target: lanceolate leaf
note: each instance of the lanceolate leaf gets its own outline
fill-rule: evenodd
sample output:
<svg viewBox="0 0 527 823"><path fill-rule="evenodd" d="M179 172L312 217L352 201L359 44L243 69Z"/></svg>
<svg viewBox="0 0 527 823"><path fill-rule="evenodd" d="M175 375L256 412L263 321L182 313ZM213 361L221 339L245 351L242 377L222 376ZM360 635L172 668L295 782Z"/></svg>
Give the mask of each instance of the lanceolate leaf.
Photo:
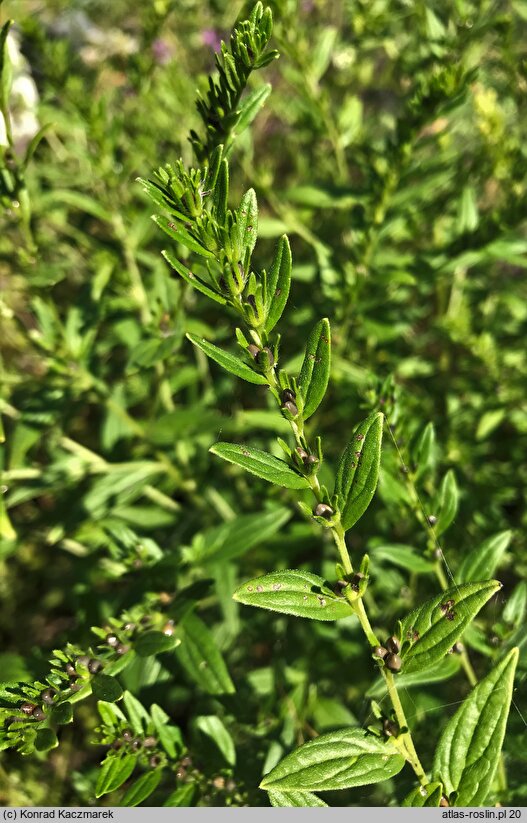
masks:
<svg viewBox="0 0 527 823"><path fill-rule="evenodd" d="M233 596L235 600L244 604L305 618L328 621L348 617L354 613L350 605L343 597L339 597L330 589L322 578L308 572L293 570L287 570L272 573L250 580L237 589Z"/></svg>
<svg viewBox="0 0 527 823"><path fill-rule="evenodd" d="M194 288L221 305L226 305L227 301L224 297L191 272L188 268L178 261L174 254L169 250L163 250L162 254L173 269L188 283Z"/></svg>
<svg viewBox="0 0 527 823"><path fill-rule="evenodd" d="M137 655L144 658L163 653L176 647L178 643L177 638L165 635L163 632L153 630L140 634L135 644L135 648Z"/></svg>
<svg viewBox="0 0 527 823"><path fill-rule="evenodd" d="M192 334L187 334L188 339L205 353L209 357L223 367L224 369L238 377L254 384L267 385L268 382L264 376L254 371L239 358L232 355L202 338Z"/></svg>
<svg viewBox="0 0 527 823"><path fill-rule="evenodd" d="M489 538L481 545L473 549L464 559L459 570L459 578L463 581L468 581L482 579L486 577L491 577L495 572L510 542L512 535L512 531L508 530L499 533Z"/></svg>
<svg viewBox="0 0 527 823"><path fill-rule="evenodd" d="M402 802L402 807L438 807L442 796L444 792L441 782L432 782L426 786L420 786L411 791L409 795Z"/></svg>
<svg viewBox="0 0 527 823"><path fill-rule="evenodd" d="M319 791L350 788L380 782L397 774L404 766L404 758L398 752L391 741L384 741L359 729L352 729L332 732L322 735L304 744L287 756L262 780L261 787L268 790Z"/></svg>
<svg viewBox="0 0 527 823"><path fill-rule="evenodd" d="M327 804L315 795L309 792L281 791L276 790L274 791L269 791L269 799L273 807L327 807Z"/></svg>
<svg viewBox="0 0 527 823"><path fill-rule="evenodd" d="M441 484L438 497L436 517L437 515L437 521L434 528L437 536L441 534L452 524L457 512L459 494L454 472L450 469L446 474Z"/></svg>
<svg viewBox="0 0 527 823"><path fill-rule="evenodd" d="M461 664L459 656L455 654L451 654L434 664L429 668L412 671L408 673L404 670L397 677L397 687L403 689L408 689L413 687L437 682L441 682L451 678L459 671ZM383 697L387 691L386 682L382 676L366 691L366 696L375 699Z"/></svg>
<svg viewBox="0 0 527 823"><path fill-rule="evenodd" d="M407 673L428 668L443 657L453 646L481 608L501 587L500 581L489 581L468 583L453 587L429 600L411 612L402 622L402 639L404 643L401 653L403 660L403 671Z"/></svg>
<svg viewBox="0 0 527 823"><path fill-rule="evenodd" d="M136 806L151 795L157 787L162 777L162 769L157 769L145 773L135 781L125 794L121 802L121 806L128 807Z"/></svg>
<svg viewBox="0 0 527 823"><path fill-rule="evenodd" d="M232 521L228 521L220 526L208 529L198 535L195 539L191 548L185 552L185 559L192 563L221 563L239 556L245 553L255 545L264 541L277 532L291 518L291 511L284 508L275 507L255 514L241 515Z"/></svg>
<svg viewBox="0 0 527 823"><path fill-rule="evenodd" d="M94 676L91 682L93 695L98 699L107 702L114 702L122 698L123 690L118 682L115 678L105 674L99 673Z"/></svg>
<svg viewBox="0 0 527 823"><path fill-rule="evenodd" d="M214 253L208 250L195 239L188 231L165 216L157 215L153 215L152 219L165 233L175 241L182 244L188 249L206 258L214 258Z"/></svg>
<svg viewBox="0 0 527 823"><path fill-rule="evenodd" d="M370 504L377 486L379 473L383 423L383 413L374 413L359 424L355 430L347 447L341 457L337 470L335 486L335 494L339 496L339 504L342 525L346 530L352 527L359 519Z"/></svg>
<svg viewBox="0 0 527 823"><path fill-rule="evenodd" d="M286 305L289 294L291 281L292 259L290 246L287 236L283 235L279 241L272 264L265 281L265 300L267 315L264 327L266 332L270 332L274 327L280 318Z"/></svg>
<svg viewBox="0 0 527 823"><path fill-rule="evenodd" d="M258 209L255 191L251 187L244 195L237 211L238 225L240 230L240 234L244 250L248 250L250 256L256 243L258 228Z"/></svg>
<svg viewBox="0 0 527 823"><path fill-rule="evenodd" d="M186 671L204 690L210 694L234 693L235 689L220 651L217 646L212 634L205 624L197 615L190 612L181 622L178 628L181 644L177 649L177 656Z"/></svg>
<svg viewBox="0 0 527 823"><path fill-rule="evenodd" d="M116 755L112 753L105 758L98 775L95 792L96 798L113 791L120 787L131 775L135 767L139 755L133 754Z"/></svg>
<svg viewBox="0 0 527 823"><path fill-rule="evenodd" d="M477 806L483 804L490 790L501 752L512 695L514 675L518 657L518 648L513 648L483 680L479 682L445 727L437 748L434 765L434 772L443 782L447 794L457 791L455 802L456 806Z"/></svg>
<svg viewBox="0 0 527 823"><path fill-rule="evenodd" d="M286 488L297 489L305 488L309 486L307 479L292 469L286 462L258 449L227 443L218 442L209 451L225 460L241 467L253 474L276 485L282 486Z"/></svg>
<svg viewBox="0 0 527 823"><path fill-rule="evenodd" d="M325 318L318 322L308 337L304 359L298 379L299 388L304 402L303 411L304 420L310 417L317 409L326 391L330 372L330 349L331 345L329 321Z"/></svg>
<svg viewBox="0 0 527 823"><path fill-rule="evenodd" d="M270 84L264 84L263 86L255 90L245 97L240 112L235 128L235 134L237 135L243 132L250 124L256 116L258 112L265 102L270 93L272 88Z"/></svg>

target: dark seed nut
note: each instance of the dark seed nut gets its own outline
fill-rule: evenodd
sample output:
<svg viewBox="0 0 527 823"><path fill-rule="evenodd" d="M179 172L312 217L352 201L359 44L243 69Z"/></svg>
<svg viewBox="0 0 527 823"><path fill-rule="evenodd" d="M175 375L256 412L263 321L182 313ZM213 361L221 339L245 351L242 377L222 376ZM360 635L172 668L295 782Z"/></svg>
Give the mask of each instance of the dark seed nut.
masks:
<svg viewBox="0 0 527 823"><path fill-rule="evenodd" d="M110 647L114 647L118 645L119 641L118 637L114 634L108 634L105 639L105 641Z"/></svg>
<svg viewBox="0 0 527 823"><path fill-rule="evenodd" d="M149 765L153 768L155 768L160 765L161 761L161 757L158 755L152 755L149 760Z"/></svg>
<svg viewBox="0 0 527 823"><path fill-rule="evenodd" d="M135 751L139 750L140 749L142 745L142 741L138 738L134 738L130 743L130 747Z"/></svg>
<svg viewBox="0 0 527 823"><path fill-rule="evenodd" d="M34 704L29 702L25 702L21 704L20 709L24 714L28 715L32 715L33 711L38 707Z"/></svg>
<svg viewBox="0 0 527 823"><path fill-rule="evenodd" d="M77 675L75 668L72 663L67 663L65 666L65 670L67 674L71 677L76 677Z"/></svg>
<svg viewBox="0 0 527 823"><path fill-rule="evenodd" d="M286 401L286 402L282 404L282 409L286 410L295 418L298 414L298 408L294 402L292 401Z"/></svg>
<svg viewBox="0 0 527 823"><path fill-rule="evenodd" d="M314 465L318 463L319 462L318 458L315 455L309 454L306 460L307 464Z"/></svg>
<svg viewBox="0 0 527 823"><path fill-rule="evenodd" d="M282 402L293 401L293 403L296 399L296 395L295 392L290 389L286 388L288 389L284 389L281 393L281 398Z"/></svg>
<svg viewBox="0 0 527 823"><path fill-rule="evenodd" d="M386 641L385 645L386 649L391 653L397 655L400 650L400 644L398 639L396 636L392 636Z"/></svg>
<svg viewBox="0 0 527 823"><path fill-rule="evenodd" d="M308 458L308 453L302 448L297 446L296 450L295 450L301 460L304 461Z"/></svg>
<svg viewBox="0 0 527 823"><path fill-rule="evenodd" d="M260 351L259 347L254 344L250 344L247 349L248 352L255 360L260 352Z"/></svg>
<svg viewBox="0 0 527 823"><path fill-rule="evenodd" d="M87 668L89 664L90 660L90 657L86 655L82 655L82 656L77 657L75 663L79 665L83 666Z"/></svg>
<svg viewBox="0 0 527 823"><path fill-rule="evenodd" d="M122 737L125 741L129 741L133 739L133 733L131 729L125 728L122 733Z"/></svg>
<svg viewBox="0 0 527 823"><path fill-rule="evenodd" d="M381 646L378 646L373 649L373 654L377 657L383 659L387 656L388 652L387 649Z"/></svg>
<svg viewBox="0 0 527 823"><path fill-rule="evenodd" d="M44 704L50 705L53 704L55 695L57 694L56 690L52 689L46 689L40 693L40 698Z"/></svg>
<svg viewBox="0 0 527 823"><path fill-rule="evenodd" d="M391 653L387 655L384 660L386 667L391 671L396 672L400 671L402 665L402 661L399 655Z"/></svg>
<svg viewBox="0 0 527 823"><path fill-rule="evenodd" d="M383 722L383 727L384 733L388 736L396 736L399 730L396 723L386 718Z"/></svg>
<svg viewBox="0 0 527 823"><path fill-rule="evenodd" d="M146 748L152 748L156 746L157 744L157 739L153 736L148 736L144 738L143 743L143 747Z"/></svg>
<svg viewBox="0 0 527 823"><path fill-rule="evenodd" d="M35 707L32 713L32 716L35 720L40 721L44 720L45 716L45 714L42 708L37 706L38 707Z"/></svg>
<svg viewBox="0 0 527 823"><path fill-rule="evenodd" d="M91 659L88 664L88 670L91 674L95 674L102 668L102 664L99 660L93 659Z"/></svg>
<svg viewBox="0 0 527 823"><path fill-rule="evenodd" d="M434 515L429 515L427 519L430 526L434 526L437 522L437 517Z"/></svg>
<svg viewBox="0 0 527 823"><path fill-rule="evenodd" d="M74 680L70 680L69 687L73 692L77 692L82 688L81 684L77 682Z"/></svg>
<svg viewBox="0 0 527 823"><path fill-rule="evenodd" d="M122 740L118 739L114 740L111 746L112 749L117 750L121 749L123 745L123 744Z"/></svg>
<svg viewBox="0 0 527 823"><path fill-rule="evenodd" d="M127 646L121 643L120 643L116 646L115 650L117 654L122 655L129 651L129 646Z"/></svg>
<svg viewBox="0 0 527 823"><path fill-rule="evenodd" d="M329 506L323 503L319 503L316 507L314 511L314 515L317 516L322 517L326 519L330 519L333 514L333 509Z"/></svg>

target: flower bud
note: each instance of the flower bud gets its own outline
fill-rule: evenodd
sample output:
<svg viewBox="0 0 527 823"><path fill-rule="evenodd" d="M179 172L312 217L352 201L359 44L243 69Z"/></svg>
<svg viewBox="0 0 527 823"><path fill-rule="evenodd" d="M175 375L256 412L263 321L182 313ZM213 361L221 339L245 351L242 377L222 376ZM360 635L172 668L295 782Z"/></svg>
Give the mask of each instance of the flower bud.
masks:
<svg viewBox="0 0 527 823"><path fill-rule="evenodd" d="M333 515L333 509L329 506L323 503L319 503L316 507L314 511L314 516L322 517L329 520Z"/></svg>
<svg viewBox="0 0 527 823"><path fill-rule="evenodd" d="M390 671L395 672L399 672L402 666L402 661L399 655L393 653L389 653L384 660L386 666Z"/></svg>

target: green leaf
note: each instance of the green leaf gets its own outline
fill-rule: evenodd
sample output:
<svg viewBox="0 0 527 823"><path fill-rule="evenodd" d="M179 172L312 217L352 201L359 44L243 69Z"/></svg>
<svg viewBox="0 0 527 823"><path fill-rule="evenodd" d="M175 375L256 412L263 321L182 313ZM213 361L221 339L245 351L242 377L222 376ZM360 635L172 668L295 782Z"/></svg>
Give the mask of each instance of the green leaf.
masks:
<svg viewBox="0 0 527 823"><path fill-rule="evenodd" d="M418 440L414 449L412 449L412 461L416 467L416 477L421 478L430 469L434 462L435 442L435 429L433 423L429 422L425 427Z"/></svg>
<svg viewBox="0 0 527 823"><path fill-rule="evenodd" d="M195 720L196 727L213 740L229 765L234 766L236 762L236 752L233 740L230 734L219 717L212 715L207 716L198 716Z"/></svg>
<svg viewBox="0 0 527 823"><path fill-rule="evenodd" d="M253 251L256 243L258 230L258 209L255 191L251 188L243 196L239 207L236 213L239 230L244 252L249 252L249 257Z"/></svg>
<svg viewBox="0 0 527 823"><path fill-rule="evenodd" d="M162 254L172 268L188 283L194 288L221 305L227 305L227 300L222 295L204 282L178 260L171 250L163 250Z"/></svg>
<svg viewBox="0 0 527 823"><path fill-rule="evenodd" d="M474 582L456 585L432 598L412 611L402 622L402 637L403 643L401 654L403 661L403 672L407 672L425 669L441 659L454 645L482 607L501 587L500 581Z"/></svg>
<svg viewBox="0 0 527 823"><path fill-rule="evenodd" d="M242 133L250 124L254 119L260 109L264 104L272 89L271 84L264 84L263 86L255 90L246 96L243 102L236 124L235 129L233 133L233 137Z"/></svg>
<svg viewBox="0 0 527 823"><path fill-rule="evenodd" d="M331 349L331 338L329 321L325 317L318 322L309 335L306 346L306 351L298 379L298 385L303 401L303 416L306 420L315 412L324 396L327 388L330 373Z"/></svg>
<svg viewBox="0 0 527 823"><path fill-rule="evenodd" d="M402 802L402 807L438 807L442 796L444 792L441 782L433 782L425 786L420 786L411 791Z"/></svg>
<svg viewBox="0 0 527 823"><path fill-rule="evenodd" d="M72 722L73 716L73 710L70 702L66 701L52 707L51 714L52 722L58 725L64 725Z"/></svg>
<svg viewBox="0 0 527 823"><path fill-rule="evenodd" d="M412 548L408 546L399 544L387 544L373 547L370 551L372 558L378 561L385 560L393 565L417 574L424 573L430 573L434 571L434 564L420 555Z"/></svg>
<svg viewBox="0 0 527 823"><path fill-rule="evenodd" d="M173 240L183 245L190 251L192 251L206 258L212 259L216 256L195 240L188 231L165 216L159 215L153 215L152 219L156 224L160 228Z"/></svg>
<svg viewBox="0 0 527 823"><path fill-rule="evenodd" d="M445 658L443 658L428 668L416 671L412 671L408 673L404 670L397 676L397 687L403 689L408 689L417 686L427 685L431 683L441 682L450 679L459 671L461 664L460 657L456 654L450 654ZM387 687L386 682L383 677L379 677L366 693L366 697L377 699L381 698L387 693Z"/></svg>
<svg viewBox="0 0 527 823"><path fill-rule="evenodd" d="M235 519L200 533L195 537L191 548L185 551L185 561L193 563L223 563L244 554L254 546L263 542L280 530L291 517L291 511L284 508L275 507L255 514L241 515Z"/></svg>
<svg viewBox="0 0 527 823"><path fill-rule="evenodd" d="M243 604L310 619L330 621L348 617L354 613L348 601L338 596L330 589L322 578L308 572L293 570L284 570L255 578L245 583L234 592L233 598Z"/></svg>
<svg viewBox="0 0 527 823"><path fill-rule="evenodd" d="M219 442L209 449L209 451L225 460L241 467L260 478L279 486L292 489L298 489L310 487L307 479L295 471L284 461L256 448L242 446L235 444Z"/></svg>
<svg viewBox="0 0 527 823"><path fill-rule="evenodd" d="M500 563L512 537L512 531L508 530L499 533L489 538L482 544L471 551L464 559L460 567L458 576L461 581L465 581L480 580L488 577L492 577Z"/></svg>
<svg viewBox="0 0 527 823"><path fill-rule="evenodd" d="M396 750L391 741L384 741L359 729L351 729L332 732L320 736L304 744L287 756L262 780L261 788L274 790L321 791L343 789L380 782L397 774L404 766L404 758Z"/></svg>
<svg viewBox="0 0 527 823"><path fill-rule="evenodd" d="M196 783L189 783L178 788L173 792L169 796L163 804L164 807L189 807L193 805L193 803L197 789Z"/></svg>
<svg viewBox="0 0 527 823"><path fill-rule="evenodd" d="M286 305L289 294L291 282L292 262L291 250L287 236L283 235L279 240L273 261L265 280L265 302L267 314L264 329L268 333L272 330L280 318Z"/></svg>
<svg viewBox="0 0 527 823"><path fill-rule="evenodd" d="M57 737L54 731L48 728L42 728L37 731L35 739L35 749L41 752L45 752L57 747L59 745Z"/></svg>
<svg viewBox="0 0 527 823"><path fill-rule="evenodd" d="M177 650L177 656L187 673L209 694L234 694L235 689L222 656L210 631L200 618L191 612L180 623L178 629L182 641Z"/></svg>
<svg viewBox="0 0 527 823"><path fill-rule="evenodd" d="M12 68L7 45L7 39L10 29L13 24L14 20L7 20L0 32L0 111L7 113L9 106L9 101L12 79Z"/></svg>
<svg viewBox="0 0 527 823"><path fill-rule="evenodd" d="M273 807L327 807L327 804L315 795L309 792L280 791L276 790L274 791L269 791L269 799Z"/></svg>
<svg viewBox="0 0 527 823"><path fill-rule="evenodd" d="M513 684L519 649L514 647L484 679L478 683L445 727L436 750L434 766L434 773L443 783L447 794L458 792L454 803L458 806L479 806L483 804L490 790L500 757L513 690Z"/></svg>
<svg viewBox="0 0 527 823"><path fill-rule="evenodd" d="M439 491L435 514L437 518L434 528L436 536L440 535L450 526L454 519L458 508L459 493L454 472L450 469L446 474L441 484Z"/></svg>
<svg viewBox="0 0 527 823"><path fill-rule="evenodd" d="M136 806L150 796L156 789L162 777L162 769L155 769L140 776L129 788L123 797L120 805L124 807L131 807Z"/></svg>
<svg viewBox="0 0 527 823"><path fill-rule="evenodd" d="M153 722L161 745L167 754L171 759L175 759L184 751L184 746L180 730L177 726L170 725L170 717L157 704L153 704L150 709Z"/></svg>
<svg viewBox="0 0 527 823"><path fill-rule="evenodd" d="M128 691L125 691L123 698L123 702L132 727L135 734L140 735L144 734L145 729L150 721L150 716L138 699Z"/></svg>
<svg viewBox="0 0 527 823"><path fill-rule="evenodd" d="M106 674L101 673L95 675L92 680L91 683L93 695L98 699L107 702L114 702L118 700L122 697L123 691L120 685L116 679Z"/></svg>
<svg viewBox="0 0 527 823"><path fill-rule="evenodd" d="M134 770L137 761L138 755L134 754L129 754L117 755L112 753L106 757L102 764L96 783L95 794L96 798L113 791L120 787L131 775Z"/></svg>
<svg viewBox="0 0 527 823"><path fill-rule="evenodd" d="M523 622L527 605L527 582L524 580L517 585L508 599L503 610L503 618L505 622L515 627L519 627Z"/></svg>
<svg viewBox="0 0 527 823"><path fill-rule="evenodd" d="M195 345L199 348L209 357L230 373L253 384L267 385L268 381L265 377L252 369L239 358L227 352L202 338L196 335L187 333L187 338Z"/></svg>
<svg viewBox="0 0 527 823"><path fill-rule="evenodd" d="M215 211L215 216L217 221L221 226L225 223L228 206L229 184L229 166L227 160L223 159L220 163L213 193L213 199Z"/></svg>
<svg viewBox="0 0 527 823"><path fill-rule="evenodd" d="M358 425L354 431L350 441L342 455L337 470L334 493L339 496L339 505L342 524L345 530L351 528L360 518L368 507L374 495L377 486L379 474L383 425L383 414L376 411Z"/></svg>
<svg viewBox="0 0 527 823"><path fill-rule="evenodd" d="M138 656L143 658L148 657L172 650L178 645L178 641L176 637L167 635L160 631L153 630L140 634L135 644L135 650Z"/></svg>

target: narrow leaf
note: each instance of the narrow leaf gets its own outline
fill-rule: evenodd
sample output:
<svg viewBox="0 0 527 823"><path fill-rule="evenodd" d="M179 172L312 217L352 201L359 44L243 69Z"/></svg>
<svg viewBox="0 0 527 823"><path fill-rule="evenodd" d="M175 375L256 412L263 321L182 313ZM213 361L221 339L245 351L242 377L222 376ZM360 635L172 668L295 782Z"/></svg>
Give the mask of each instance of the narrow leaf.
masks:
<svg viewBox="0 0 527 823"><path fill-rule="evenodd" d="M192 334L186 334L187 338L195 345L202 350L205 354L232 374L251 383L261 385L267 385L268 382L266 378L252 369L239 358L232 355L204 339Z"/></svg>
<svg viewBox="0 0 527 823"><path fill-rule="evenodd" d="M455 654L449 654L446 658L442 658L440 661L425 669L421 669L407 673L404 669L397 677L397 687L401 689L408 689L417 686L427 685L431 683L441 682L449 679L458 673L461 663L459 656ZM384 678L380 676L367 691L366 696L370 698L377 699L382 698L387 692L387 686Z"/></svg>
<svg viewBox="0 0 527 823"><path fill-rule="evenodd" d="M101 769L98 775L95 791L96 798L113 791L120 787L131 775L134 770L138 756L134 754L125 754L121 756L112 754L105 758L102 764Z"/></svg>
<svg viewBox="0 0 527 823"><path fill-rule="evenodd" d="M248 250L250 255L253 252L256 242L258 230L258 209L255 191L251 187L244 195L241 201L239 209L237 211L237 219L244 251Z"/></svg>
<svg viewBox="0 0 527 823"><path fill-rule="evenodd" d="M412 611L402 622L402 634L403 646L401 652L404 673L428 668L441 659L453 646L483 606L501 587L501 582L492 580L481 582L473 582L454 586L434 597Z"/></svg>
<svg viewBox="0 0 527 823"><path fill-rule="evenodd" d="M233 740L230 734L219 717L212 715L197 717L195 721L197 728L214 741L228 764L234 766L236 762L236 752Z"/></svg>
<svg viewBox="0 0 527 823"><path fill-rule="evenodd" d="M318 322L309 335L307 342L305 355L298 379L298 384L304 403L303 414L305 420L315 412L324 396L328 385L330 370L330 353L331 345L329 321L325 318Z"/></svg>
<svg viewBox="0 0 527 823"><path fill-rule="evenodd" d="M359 729L352 729L332 732L322 735L304 744L287 756L262 780L261 788L274 790L321 791L350 788L380 782L397 774L404 766L404 758L399 754L390 741L384 741Z"/></svg>
<svg viewBox="0 0 527 823"><path fill-rule="evenodd" d="M270 84L266 84L252 92L244 99L234 131L233 136L238 135L244 131L250 124L256 116L258 112L265 102L270 93L272 88Z"/></svg>
<svg viewBox="0 0 527 823"><path fill-rule="evenodd" d="M265 300L267 315L264 327L266 332L270 332L274 327L280 318L286 305L289 294L291 282L292 260L291 250L287 236L283 235L279 241L271 267L266 277Z"/></svg>
<svg viewBox="0 0 527 823"><path fill-rule="evenodd" d="M375 560L388 562L395 566L402 568L417 574L424 573L430 573L434 571L434 564L430 561L424 558L411 547L400 544L387 544L385 545L376 546L369 551L371 555Z"/></svg>
<svg viewBox="0 0 527 823"><path fill-rule="evenodd" d="M500 563L512 537L512 531L508 530L499 533L489 538L482 544L471 551L464 559L459 570L459 577L461 581L468 581L481 579L492 577Z"/></svg>
<svg viewBox="0 0 527 823"><path fill-rule="evenodd" d="M310 619L330 621L348 617L354 613L348 601L338 596L330 589L322 578L307 572L295 570L286 570L268 574L248 581L238 588L232 596L235 600L244 604L282 613Z"/></svg>
<svg viewBox="0 0 527 823"><path fill-rule="evenodd" d="M349 443L342 455L337 470L335 485L335 494L339 496L339 504L342 525L346 530L352 527L360 518L368 507L374 495L378 483L383 425L383 414L376 412L369 416L356 427Z"/></svg>
<svg viewBox="0 0 527 823"><path fill-rule="evenodd" d="M206 258L215 258L214 253L210 251L203 246L186 230L165 216L159 215L153 215L152 220L173 240L183 245L188 249Z"/></svg>
<svg viewBox="0 0 527 823"><path fill-rule="evenodd" d="M276 790L274 791L269 791L269 799L273 807L327 807L327 804L315 795L309 792L280 791Z"/></svg>
<svg viewBox="0 0 527 823"><path fill-rule="evenodd" d="M241 467L253 474L276 485L292 489L301 489L309 486L307 479L295 471L284 461L258 449L228 443L218 442L209 451L225 460Z"/></svg>
<svg viewBox="0 0 527 823"><path fill-rule="evenodd" d="M139 657L148 657L169 651L178 645L177 637L165 635L162 631L149 631L144 633L140 634L135 644L135 651Z"/></svg>
<svg viewBox="0 0 527 823"><path fill-rule="evenodd" d="M147 712L139 700L132 694L129 691L125 691L123 698L123 702L133 730L135 734L142 735L145 733L145 729L150 721L150 718Z"/></svg>
<svg viewBox="0 0 527 823"><path fill-rule="evenodd" d="M458 507L459 494L454 472L450 469L446 474L441 484L438 497L437 508L437 521L434 527L435 532L437 536L443 533L452 523L456 515Z"/></svg>
<svg viewBox="0 0 527 823"><path fill-rule="evenodd" d="M284 508L275 507L255 514L240 515L236 519L225 523L218 527L208 529L198 534L189 550L185 552L185 560L194 563L222 563L244 554L254 546L264 541L281 529L291 516L291 511Z"/></svg>
<svg viewBox="0 0 527 823"><path fill-rule="evenodd" d="M455 803L459 806L481 806L490 791L499 760L512 698L514 675L518 658L518 648L513 648L483 680L478 683L445 727L436 750L434 772L443 782L447 795L457 791Z"/></svg>
<svg viewBox="0 0 527 823"><path fill-rule="evenodd" d="M121 805L125 807L134 807L149 797L156 789L162 777L162 769L158 769L145 773L138 778L127 791L121 801Z"/></svg>
<svg viewBox="0 0 527 823"><path fill-rule="evenodd" d="M204 282L177 260L174 254L169 250L163 250L162 254L172 268L188 283L194 288L221 305L226 305L227 301L222 295Z"/></svg>
<svg viewBox="0 0 527 823"><path fill-rule="evenodd" d="M209 694L231 694L235 692L235 688L230 677L222 655L218 648L211 632L197 615L190 612L181 622L178 628L182 642L177 651L177 656L187 673Z"/></svg>

